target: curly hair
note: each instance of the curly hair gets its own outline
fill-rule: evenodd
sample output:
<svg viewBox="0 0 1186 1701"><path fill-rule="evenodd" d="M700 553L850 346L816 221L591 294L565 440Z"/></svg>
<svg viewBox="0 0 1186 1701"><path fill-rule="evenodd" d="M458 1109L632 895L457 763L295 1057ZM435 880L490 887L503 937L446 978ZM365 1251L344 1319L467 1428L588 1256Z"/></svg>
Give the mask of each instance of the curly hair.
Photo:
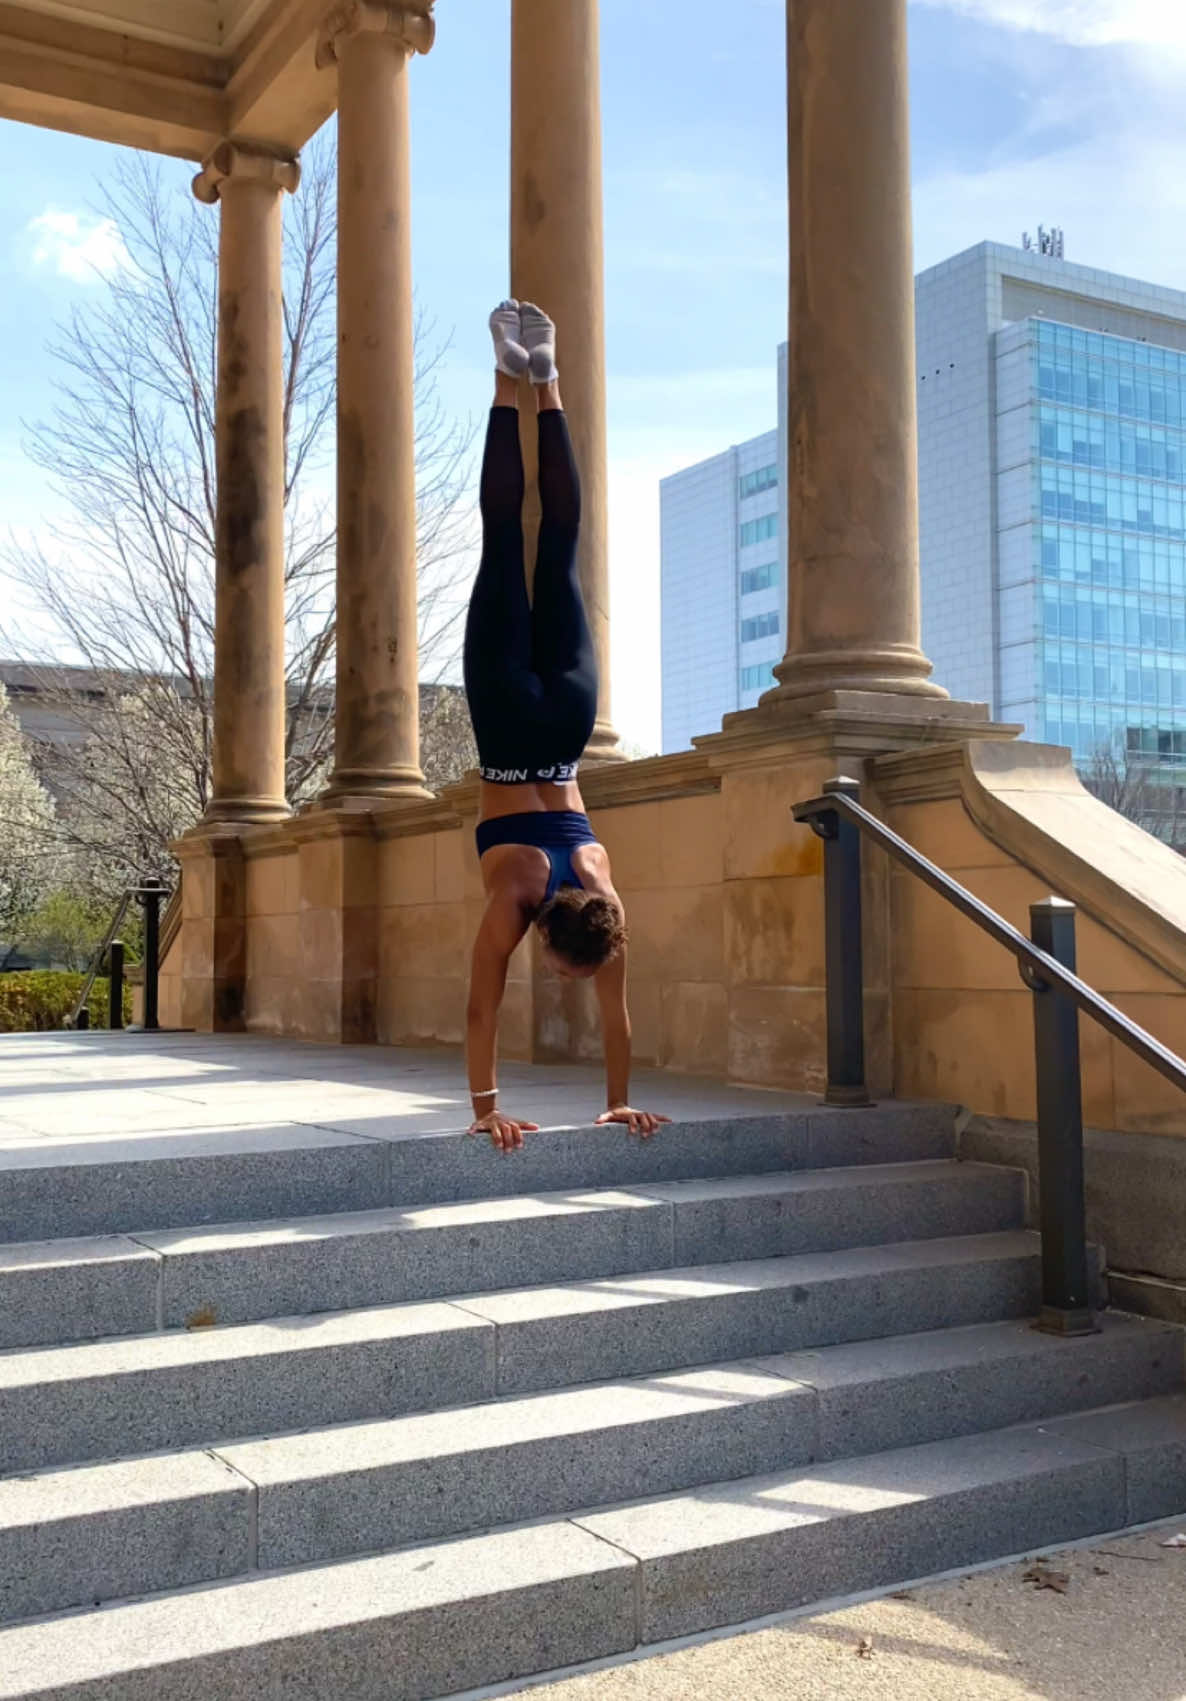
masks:
<svg viewBox="0 0 1186 1701"><path fill-rule="evenodd" d="M599 968L616 957L626 944L628 936L623 912L615 901L602 895L577 888L563 887L540 911L536 923L547 947L577 968Z"/></svg>

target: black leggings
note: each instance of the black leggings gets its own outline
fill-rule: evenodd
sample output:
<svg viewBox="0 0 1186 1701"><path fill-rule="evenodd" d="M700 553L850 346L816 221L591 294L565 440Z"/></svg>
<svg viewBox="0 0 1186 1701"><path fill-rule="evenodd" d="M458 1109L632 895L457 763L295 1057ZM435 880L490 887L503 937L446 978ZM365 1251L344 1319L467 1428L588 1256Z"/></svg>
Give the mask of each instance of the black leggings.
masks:
<svg viewBox="0 0 1186 1701"><path fill-rule="evenodd" d="M577 558L581 503L580 484L565 416L559 409L539 413L539 480L541 516L533 600L529 602L526 585L522 515L525 486L517 408L496 407L491 410L481 480L483 551L469 606L464 647L464 679L483 777L498 783L571 779L594 727L598 696L597 664L578 579Z"/></svg>

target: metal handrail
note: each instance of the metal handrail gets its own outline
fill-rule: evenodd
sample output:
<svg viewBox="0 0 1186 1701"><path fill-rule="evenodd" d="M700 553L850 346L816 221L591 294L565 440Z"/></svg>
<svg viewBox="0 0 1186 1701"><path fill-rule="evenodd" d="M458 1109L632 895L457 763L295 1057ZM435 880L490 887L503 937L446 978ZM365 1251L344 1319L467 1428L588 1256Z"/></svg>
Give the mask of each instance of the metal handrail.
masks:
<svg viewBox="0 0 1186 1701"><path fill-rule="evenodd" d="M80 993L65 1023L66 1028L76 1029L83 1009L87 1004L96 979L100 973L103 962L121 927L134 894L131 889L122 896L101 944L93 956Z"/></svg>
<svg viewBox="0 0 1186 1701"><path fill-rule="evenodd" d="M1181 1090L1186 1092L1186 1063L1097 992L1044 951L866 810L850 792L835 790L792 810L796 820L812 824L824 811L834 811L852 823L890 855L948 901L968 919L1016 956L1025 983L1033 990L1033 979L1058 986L1080 1009Z"/></svg>
<svg viewBox="0 0 1186 1701"><path fill-rule="evenodd" d="M119 930L133 900L139 898L145 907L144 974L144 1029L151 1032L158 1028L158 992L160 957L160 904L167 891L156 879L147 879L141 885L129 888L121 898L103 940L91 960L82 988L64 1025L68 1029L78 1029L82 1012L86 1007L96 979L117 938Z"/></svg>
<svg viewBox="0 0 1186 1701"><path fill-rule="evenodd" d="M792 814L825 841L824 870L827 1033L827 1102L862 1107L871 1104L865 1070L861 849L864 835L1015 957L1022 979L1033 995L1043 1305L1037 1327L1068 1337L1094 1331L1093 1285L1088 1250L1079 1016L1086 1014L1179 1089L1186 1091L1186 1063L1084 982L1076 973L1075 905L1057 897L1030 905L1032 937L1028 939L864 808L856 781L840 778L829 782L823 796L794 807Z"/></svg>

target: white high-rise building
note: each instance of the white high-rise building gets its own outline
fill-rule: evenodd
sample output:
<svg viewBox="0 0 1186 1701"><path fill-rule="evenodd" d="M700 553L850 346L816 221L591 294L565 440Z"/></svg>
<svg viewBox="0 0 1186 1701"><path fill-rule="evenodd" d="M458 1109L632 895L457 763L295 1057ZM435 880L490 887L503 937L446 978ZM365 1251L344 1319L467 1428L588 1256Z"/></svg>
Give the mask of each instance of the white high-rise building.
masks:
<svg viewBox="0 0 1186 1701"><path fill-rule="evenodd" d="M724 714L753 705L773 682L772 668L785 652L786 568L784 484L780 470L785 464L785 403L779 403L780 427L661 482L662 747L665 752L688 748L694 735L718 730ZM779 396L785 395L785 359L779 358Z"/></svg>
<svg viewBox="0 0 1186 1701"><path fill-rule="evenodd" d="M940 680L957 698L988 702L998 719L1020 722L1028 736L1070 746L1081 764L1115 739L1168 776L1186 765L1186 294L1066 262L1060 238L1042 235L1030 250L984 243L929 270L917 279L919 438L923 643ZM663 483L664 750L677 749L756 696L742 690L744 621L741 478L769 453L772 434ZM685 650L701 645L700 622L712 626L713 653L688 673L680 672ZM776 661L783 648L785 545L780 552L779 637L767 654ZM772 489L762 494L769 510L784 506ZM786 432L780 360L780 435ZM717 467L715 486L701 478ZM694 571L698 593L685 590Z"/></svg>

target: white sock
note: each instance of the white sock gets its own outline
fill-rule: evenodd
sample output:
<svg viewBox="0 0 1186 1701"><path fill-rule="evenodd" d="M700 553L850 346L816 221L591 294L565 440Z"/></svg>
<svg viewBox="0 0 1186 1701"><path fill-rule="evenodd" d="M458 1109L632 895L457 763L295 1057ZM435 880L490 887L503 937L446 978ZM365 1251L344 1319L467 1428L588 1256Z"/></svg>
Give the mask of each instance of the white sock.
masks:
<svg viewBox="0 0 1186 1701"><path fill-rule="evenodd" d="M521 377L528 369L529 355L521 340L519 303L508 299L493 311L489 322L494 341L497 370L513 377Z"/></svg>
<svg viewBox="0 0 1186 1701"><path fill-rule="evenodd" d="M556 362L556 329L554 323L534 304L523 302L520 308L522 342L528 353L531 381L536 385L554 382L558 377Z"/></svg>

